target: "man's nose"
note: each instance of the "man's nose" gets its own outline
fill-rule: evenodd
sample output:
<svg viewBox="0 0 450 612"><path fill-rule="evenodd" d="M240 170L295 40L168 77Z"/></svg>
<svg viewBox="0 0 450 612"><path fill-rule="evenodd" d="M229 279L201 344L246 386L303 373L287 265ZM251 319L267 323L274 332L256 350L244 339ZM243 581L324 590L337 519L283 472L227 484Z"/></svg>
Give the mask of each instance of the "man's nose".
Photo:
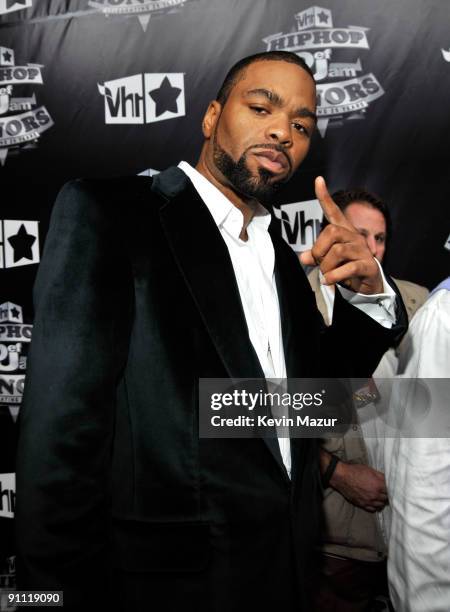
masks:
<svg viewBox="0 0 450 612"><path fill-rule="evenodd" d="M275 142L284 146L285 147L290 147L292 144L292 139L291 126L290 121L286 118L278 117L273 120L267 127L266 134L270 141Z"/></svg>
<svg viewBox="0 0 450 612"><path fill-rule="evenodd" d="M372 236L366 236L366 241L368 245L370 251L373 256L375 257L377 252L377 244L375 238Z"/></svg>

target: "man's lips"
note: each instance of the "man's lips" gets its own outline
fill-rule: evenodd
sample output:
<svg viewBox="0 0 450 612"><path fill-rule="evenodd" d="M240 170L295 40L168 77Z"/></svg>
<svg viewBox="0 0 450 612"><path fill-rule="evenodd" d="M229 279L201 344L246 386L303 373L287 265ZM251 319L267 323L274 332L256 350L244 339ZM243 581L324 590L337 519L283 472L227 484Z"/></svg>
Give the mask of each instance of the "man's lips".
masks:
<svg viewBox="0 0 450 612"><path fill-rule="evenodd" d="M276 174L282 173L290 169L290 165L288 160L286 154L277 151L272 149L264 149L257 151L252 152L257 158L260 165L270 171Z"/></svg>

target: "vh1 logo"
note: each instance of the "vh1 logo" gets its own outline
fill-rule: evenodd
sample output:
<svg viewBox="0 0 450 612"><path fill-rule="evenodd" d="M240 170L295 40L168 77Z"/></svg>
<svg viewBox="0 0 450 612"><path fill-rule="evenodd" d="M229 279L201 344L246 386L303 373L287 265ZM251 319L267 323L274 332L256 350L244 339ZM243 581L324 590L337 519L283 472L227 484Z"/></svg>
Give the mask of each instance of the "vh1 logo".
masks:
<svg viewBox="0 0 450 612"><path fill-rule="evenodd" d="M331 10L325 8L316 6L313 6L300 12L295 15L298 30L301 31L310 28L320 28L327 27L331 28L333 26Z"/></svg>
<svg viewBox="0 0 450 612"><path fill-rule="evenodd" d="M320 232L323 215L323 212L317 199L307 201L285 204L279 208L273 207L275 217L281 221L282 236L295 252L301 252L310 249L313 245Z"/></svg>
<svg viewBox="0 0 450 612"><path fill-rule="evenodd" d="M149 73L147 74L138 74L105 82L104 84L98 84L99 93L104 97L105 124L146 124L173 118L185 116L184 73Z"/></svg>

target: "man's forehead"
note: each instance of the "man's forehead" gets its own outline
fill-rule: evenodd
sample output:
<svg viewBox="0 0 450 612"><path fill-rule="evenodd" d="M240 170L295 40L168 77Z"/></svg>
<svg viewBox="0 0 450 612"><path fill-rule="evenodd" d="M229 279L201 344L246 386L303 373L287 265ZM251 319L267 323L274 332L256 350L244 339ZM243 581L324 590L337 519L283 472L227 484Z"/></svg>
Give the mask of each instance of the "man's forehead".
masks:
<svg viewBox="0 0 450 612"><path fill-rule="evenodd" d="M361 200L357 200L352 202L346 207L344 211L344 215L356 216L361 220L371 221L375 219L385 226L385 218L382 212L378 209L374 207L369 203Z"/></svg>
<svg viewBox="0 0 450 612"><path fill-rule="evenodd" d="M252 90L267 90L285 96L301 96L310 95L315 92L315 83L309 74L300 66L294 63L283 61L277 61L265 60L255 62L246 67L235 86L236 93L243 95Z"/></svg>
<svg viewBox="0 0 450 612"><path fill-rule="evenodd" d="M244 69L245 75L248 78L255 75L271 77L283 76L287 73L295 74L297 73L311 81L313 84L313 80L306 70L296 63L283 60L259 60L250 64Z"/></svg>

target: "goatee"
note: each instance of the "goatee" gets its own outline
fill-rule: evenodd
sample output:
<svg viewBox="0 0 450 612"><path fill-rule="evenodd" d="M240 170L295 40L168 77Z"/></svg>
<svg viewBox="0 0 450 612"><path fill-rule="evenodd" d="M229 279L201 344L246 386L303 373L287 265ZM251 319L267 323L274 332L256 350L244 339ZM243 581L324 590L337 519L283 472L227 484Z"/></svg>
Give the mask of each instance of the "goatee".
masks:
<svg viewBox="0 0 450 612"><path fill-rule="evenodd" d="M272 181L274 174L264 168L258 168L258 176L254 176L246 166L246 150L237 162L220 146L214 133L213 142L213 157L214 163L217 168L228 180L236 191L247 198L255 199L266 204L270 203L270 201L281 186L287 180L277 181Z"/></svg>

